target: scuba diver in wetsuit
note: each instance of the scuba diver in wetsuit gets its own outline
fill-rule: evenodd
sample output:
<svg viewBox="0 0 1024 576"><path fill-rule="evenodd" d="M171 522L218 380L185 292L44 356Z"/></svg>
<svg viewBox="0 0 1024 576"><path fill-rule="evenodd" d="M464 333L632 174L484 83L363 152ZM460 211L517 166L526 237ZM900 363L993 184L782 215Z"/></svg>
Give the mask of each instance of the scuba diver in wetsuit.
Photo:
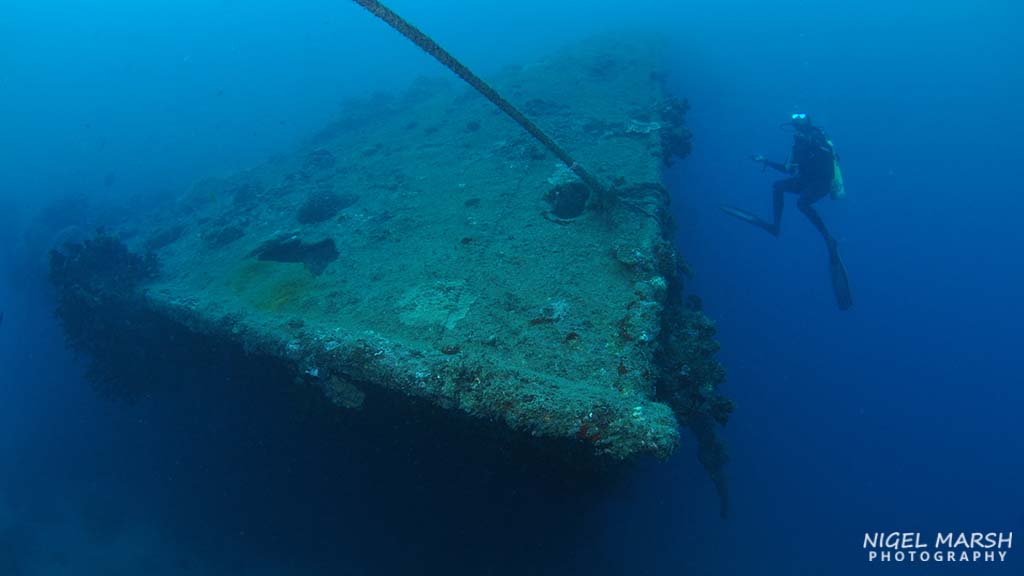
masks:
<svg viewBox="0 0 1024 576"><path fill-rule="evenodd" d="M839 308L844 310L850 308L853 304L846 272L839 255L837 242L812 204L828 196L837 199L845 195L837 155L832 143L822 129L813 125L806 114L793 114L790 121L782 124L793 128L793 144L789 160L784 164L771 161L760 155L752 156L752 160L791 176L773 183L773 221L768 222L747 211L724 205L720 208L730 215L762 228L775 236L779 236L785 193L799 194L797 205L824 238L828 250L833 286Z"/></svg>

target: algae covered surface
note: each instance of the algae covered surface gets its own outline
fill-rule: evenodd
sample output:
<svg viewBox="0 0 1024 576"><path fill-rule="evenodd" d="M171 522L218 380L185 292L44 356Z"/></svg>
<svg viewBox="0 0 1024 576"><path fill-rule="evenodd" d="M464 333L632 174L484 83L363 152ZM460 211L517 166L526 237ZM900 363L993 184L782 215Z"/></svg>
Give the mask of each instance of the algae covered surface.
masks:
<svg viewBox="0 0 1024 576"><path fill-rule="evenodd" d="M199 182L167 208L140 216L116 232L133 252L154 256L160 267L124 299L192 333L234 342L250 352L274 356L292 365L298 380L317 385L339 409L356 409L368 402L394 401L395 392L539 439L573 442L618 460L642 453L666 456L680 444L680 424L696 431L705 465L720 472L725 452L714 437L714 422L724 423L732 406L716 392L724 374L715 360L714 327L694 302L682 298L682 266L672 244L667 195L660 178L666 163L689 152L685 103L666 94L656 46L636 39L604 37L572 47L539 62L498 72L492 84L600 179L610 192L598 201L582 202L574 175L501 112L458 80L421 79L403 92L347 103L344 115L297 150L240 173Z"/></svg>

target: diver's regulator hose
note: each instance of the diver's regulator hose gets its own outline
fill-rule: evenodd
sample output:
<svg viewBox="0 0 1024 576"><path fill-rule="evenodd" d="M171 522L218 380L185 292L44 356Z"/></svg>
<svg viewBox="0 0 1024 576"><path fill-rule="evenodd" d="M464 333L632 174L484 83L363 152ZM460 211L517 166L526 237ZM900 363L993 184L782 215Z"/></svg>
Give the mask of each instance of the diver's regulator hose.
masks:
<svg viewBox="0 0 1024 576"><path fill-rule="evenodd" d="M465 81L509 116L549 150L588 186L594 192L601 198L603 189L598 181L534 123L490 86L423 32L394 12L376 0L352 0L356 3L386 23L418 46Z"/></svg>

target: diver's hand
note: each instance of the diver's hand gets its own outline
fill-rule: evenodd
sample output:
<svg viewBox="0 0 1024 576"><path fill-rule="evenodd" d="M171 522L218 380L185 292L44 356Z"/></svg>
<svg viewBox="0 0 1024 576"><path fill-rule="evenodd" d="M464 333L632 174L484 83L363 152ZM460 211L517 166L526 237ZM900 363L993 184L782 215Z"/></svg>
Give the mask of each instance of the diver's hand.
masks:
<svg viewBox="0 0 1024 576"><path fill-rule="evenodd" d="M763 164L764 165L768 162L766 157L762 155L757 154L755 155L751 155L750 158L752 161Z"/></svg>

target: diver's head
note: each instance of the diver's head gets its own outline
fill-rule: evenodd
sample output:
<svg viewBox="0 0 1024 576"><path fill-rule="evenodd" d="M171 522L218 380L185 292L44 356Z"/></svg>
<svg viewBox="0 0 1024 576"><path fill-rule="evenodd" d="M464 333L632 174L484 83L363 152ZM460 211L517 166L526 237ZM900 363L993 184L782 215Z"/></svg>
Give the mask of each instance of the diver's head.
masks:
<svg viewBox="0 0 1024 576"><path fill-rule="evenodd" d="M795 113L791 115L790 120L781 124L782 127L792 127L795 131L806 134L812 131L814 127L808 114L804 113Z"/></svg>

